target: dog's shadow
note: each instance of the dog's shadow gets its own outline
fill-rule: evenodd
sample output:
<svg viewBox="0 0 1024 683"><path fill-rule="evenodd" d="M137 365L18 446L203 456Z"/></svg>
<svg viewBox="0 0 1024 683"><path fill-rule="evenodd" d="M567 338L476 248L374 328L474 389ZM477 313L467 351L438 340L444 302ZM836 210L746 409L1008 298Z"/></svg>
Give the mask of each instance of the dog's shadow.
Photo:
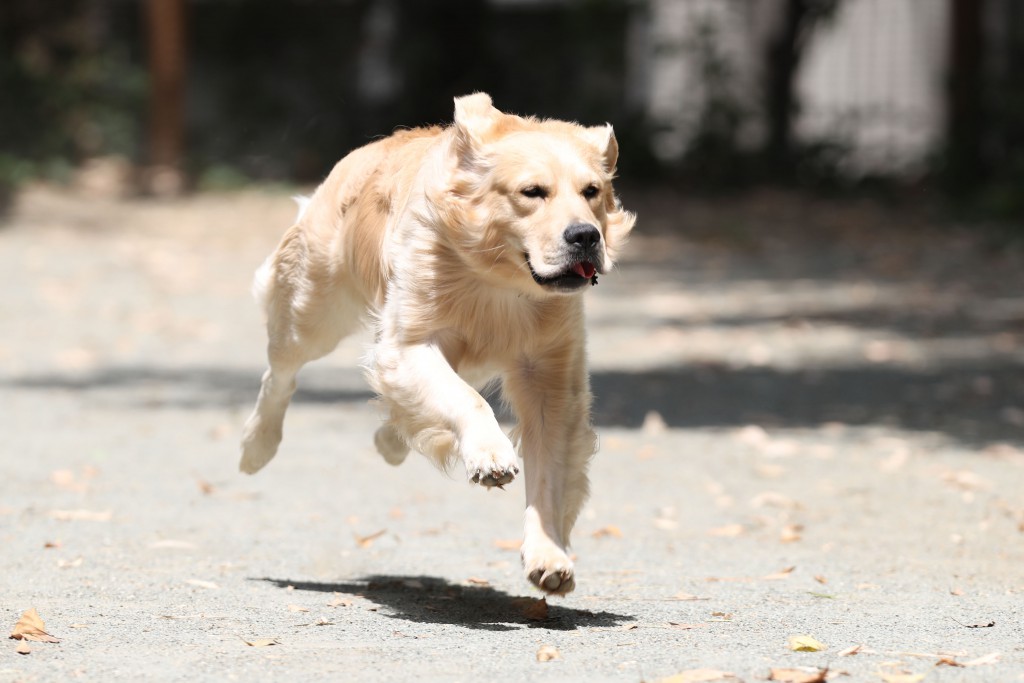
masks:
<svg viewBox="0 0 1024 683"><path fill-rule="evenodd" d="M543 605L540 599L514 596L486 585L463 585L451 583L441 578L425 576L397 576L375 575L360 578L348 583L324 583L271 578L267 577L251 580L266 582L283 589L341 594L359 597L386 609L380 613L386 617L422 623L447 624L473 629L496 631L510 631L528 627L563 630L591 627L613 627L632 621L634 617L605 611L597 612L554 604Z"/></svg>

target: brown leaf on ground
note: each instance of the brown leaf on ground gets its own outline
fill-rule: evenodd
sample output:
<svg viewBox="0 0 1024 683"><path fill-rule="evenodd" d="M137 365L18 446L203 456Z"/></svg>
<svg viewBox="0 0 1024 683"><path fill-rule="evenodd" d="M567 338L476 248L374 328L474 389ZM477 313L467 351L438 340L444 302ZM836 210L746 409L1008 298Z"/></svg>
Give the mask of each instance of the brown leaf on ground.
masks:
<svg viewBox="0 0 1024 683"><path fill-rule="evenodd" d="M724 526L713 528L708 531L708 534L712 536L725 537L737 537L745 533L746 529L742 524L730 524Z"/></svg>
<svg viewBox="0 0 1024 683"><path fill-rule="evenodd" d="M768 680L773 681L778 681L782 683L825 683L827 680L828 669L791 668L772 668L769 675Z"/></svg>
<svg viewBox="0 0 1024 683"><path fill-rule="evenodd" d="M307 608L299 605L293 604L289 604L287 608L291 612L308 612L311 611Z"/></svg>
<svg viewBox="0 0 1024 683"><path fill-rule="evenodd" d="M671 628L682 630L689 630L706 627L706 623L697 623L693 624L685 623L681 623L669 621L668 623Z"/></svg>
<svg viewBox="0 0 1024 683"><path fill-rule="evenodd" d="M827 649L827 646L811 636L807 635L796 635L788 637L788 648L797 652L818 652Z"/></svg>
<svg viewBox="0 0 1024 683"><path fill-rule="evenodd" d="M814 575L814 580L823 585L827 584L828 580L825 576L821 575Z"/></svg>
<svg viewBox="0 0 1024 683"><path fill-rule="evenodd" d="M244 640L245 644L249 646L258 648L263 647L267 647L281 644L277 638L262 638L264 639Z"/></svg>
<svg viewBox="0 0 1024 683"><path fill-rule="evenodd" d="M215 486L209 482L202 479L197 478L196 483L200 491L204 495L212 495L216 490Z"/></svg>
<svg viewBox="0 0 1024 683"><path fill-rule="evenodd" d="M22 640L17 646L16 651L19 654L23 655L27 655L31 653L31 648L27 641Z"/></svg>
<svg viewBox="0 0 1024 683"><path fill-rule="evenodd" d="M332 608L339 607L348 607L352 605L352 601L342 598L340 594L335 593L331 601L327 603L327 606Z"/></svg>
<svg viewBox="0 0 1024 683"><path fill-rule="evenodd" d="M111 520L113 514L111 510L101 511L97 511L81 509L75 510L51 510L49 516L53 519L61 521L84 521L107 522Z"/></svg>
<svg viewBox="0 0 1024 683"><path fill-rule="evenodd" d="M596 539L601 538L608 537L621 538L623 535L619 527L614 525L609 525L593 532L592 537Z"/></svg>
<svg viewBox="0 0 1024 683"><path fill-rule="evenodd" d="M863 645L859 644L852 646L848 647L838 653L838 656L850 656L854 655L859 654L863 647Z"/></svg>
<svg viewBox="0 0 1024 683"><path fill-rule="evenodd" d="M536 660L539 662L544 662L561 659L560 653L554 646L548 645L542 645L536 653Z"/></svg>
<svg viewBox="0 0 1024 683"><path fill-rule="evenodd" d="M523 542L522 539L495 539L493 544L497 549L519 552Z"/></svg>
<svg viewBox="0 0 1024 683"><path fill-rule="evenodd" d="M926 678L924 674L900 673L889 673L879 672L879 675L885 683L918 683Z"/></svg>
<svg viewBox="0 0 1024 683"><path fill-rule="evenodd" d="M710 598L702 598L696 595L688 593L682 591L674 595L669 598L670 600L685 601L696 601L707 600Z"/></svg>
<svg viewBox="0 0 1024 683"><path fill-rule="evenodd" d="M35 608L31 608L23 613L21 617L15 625L9 637L11 639L32 641L54 643L59 643L60 641L45 631L45 625Z"/></svg>
<svg viewBox="0 0 1024 683"><path fill-rule="evenodd" d="M545 598L536 599L532 598L518 598L512 602L528 620L535 621L542 621L548 619L548 604Z"/></svg>
<svg viewBox="0 0 1024 683"><path fill-rule="evenodd" d="M797 524L788 524L781 529L779 540L783 543L789 543L802 540L803 525Z"/></svg>
<svg viewBox="0 0 1024 683"><path fill-rule="evenodd" d="M953 487L965 491L977 491L990 489L992 486L991 482L987 479L970 470L947 470L941 474L941 478L948 484Z"/></svg>
<svg viewBox="0 0 1024 683"><path fill-rule="evenodd" d="M659 679L657 683L702 683L710 681L731 680L737 679L733 673L715 669L707 668L700 668L684 671L679 673L665 678Z"/></svg>
<svg viewBox="0 0 1024 683"><path fill-rule="evenodd" d="M994 652L987 655L982 656L975 659L964 662L962 666L971 667L997 663L1001 657L1001 652Z"/></svg>
<svg viewBox="0 0 1024 683"><path fill-rule="evenodd" d="M469 577L466 581L466 583L474 585L483 586L489 586L490 582L486 579L477 577Z"/></svg>
<svg viewBox="0 0 1024 683"><path fill-rule="evenodd" d="M49 549L60 548L62 544L60 540L55 541L49 541L45 542L43 548Z"/></svg>
<svg viewBox="0 0 1024 683"><path fill-rule="evenodd" d="M941 655L935 663L935 666L946 666L959 668L963 668L964 664L957 662L953 656L949 655Z"/></svg>
<svg viewBox="0 0 1024 683"><path fill-rule="evenodd" d="M777 572L761 577L765 580L780 580L789 578L790 576L796 568L795 566L791 566L782 569Z"/></svg>
<svg viewBox="0 0 1024 683"><path fill-rule="evenodd" d="M379 531L366 536L361 536L357 534L353 533L355 539L357 544L360 548L367 548L371 546L375 540L384 535L387 531L385 528Z"/></svg>
<svg viewBox="0 0 1024 683"><path fill-rule="evenodd" d="M88 488L88 482L77 479L73 471L68 469L55 470L51 474L51 480L54 485L63 490L80 493L85 492Z"/></svg>

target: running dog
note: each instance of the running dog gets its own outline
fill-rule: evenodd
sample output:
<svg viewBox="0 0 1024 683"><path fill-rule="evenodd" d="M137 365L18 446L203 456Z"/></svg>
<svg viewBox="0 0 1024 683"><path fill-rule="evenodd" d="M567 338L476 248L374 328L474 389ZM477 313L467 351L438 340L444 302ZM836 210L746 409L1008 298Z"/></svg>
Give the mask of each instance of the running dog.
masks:
<svg viewBox="0 0 1024 683"><path fill-rule="evenodd" d="M587 466L597 447L591 424L582 294L611 268L636 218L622 208L611 186L619 151L612 128L505 114L496 109L487 94L479 93L455 99L453 125L400 131L356 150L341 160L311 197L300 202L300 216L256 275L254 290L266 313L269 361L254 411L244 427L240 470L254 474L273 458L281 441L283 420L301 366L332 351L342 338L367 323L376 337L365 364L367 378L386 410L386 420L376 432L375 445L388 463L398 465L413 448L445 468L461 461L471 483L500 488L519 474L521 455L526 489L525 531L521 555L527 578L545 592L562 596L575 588L574 566L567 552L570 533L588 493ZM500 427L489 404L476 389L496 379L518 423L509 436Z"/></svg>

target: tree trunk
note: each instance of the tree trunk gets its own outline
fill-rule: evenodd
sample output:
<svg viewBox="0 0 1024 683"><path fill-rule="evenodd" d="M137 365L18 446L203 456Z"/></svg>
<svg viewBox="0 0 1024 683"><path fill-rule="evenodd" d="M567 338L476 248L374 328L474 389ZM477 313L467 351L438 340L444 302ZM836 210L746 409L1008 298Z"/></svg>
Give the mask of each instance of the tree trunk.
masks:
<svg viewBox="0 0 1024 683"><path fill-rule="evenodd" d="M972 190L982 182L984 173L983 144L984 110L983 101L983 29L982 24L984 0L951 0L950 12L949 79L947 106L947 175L952 189L958 193Z"/></svg>
<svg viewBox="0 0 1024 683"><path fill-rule="evenodd" d="M147 0L145 16L146 27L149 43L150 93L149 137L149 163L151 167L150 189L160 194L172 194L180 191L184 149L184 97L186 57L184 0Z"/></svg>

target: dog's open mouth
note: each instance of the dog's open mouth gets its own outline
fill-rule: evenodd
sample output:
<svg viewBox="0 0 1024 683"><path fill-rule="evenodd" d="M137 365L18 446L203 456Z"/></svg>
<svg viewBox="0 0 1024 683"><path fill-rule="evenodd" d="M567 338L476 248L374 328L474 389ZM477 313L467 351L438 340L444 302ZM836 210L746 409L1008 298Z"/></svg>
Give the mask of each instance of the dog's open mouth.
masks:
<svg viewBox="0 0 1024 683"><path fill-rule="evenodd" d="M541 276L535 271L527 256L526 261L535 282L546 288L565 291L570 291L578 289L589 283L593 285L597 285L597 268L591 261L580 261L570 264L564 271L552 276Z"/></svg>

